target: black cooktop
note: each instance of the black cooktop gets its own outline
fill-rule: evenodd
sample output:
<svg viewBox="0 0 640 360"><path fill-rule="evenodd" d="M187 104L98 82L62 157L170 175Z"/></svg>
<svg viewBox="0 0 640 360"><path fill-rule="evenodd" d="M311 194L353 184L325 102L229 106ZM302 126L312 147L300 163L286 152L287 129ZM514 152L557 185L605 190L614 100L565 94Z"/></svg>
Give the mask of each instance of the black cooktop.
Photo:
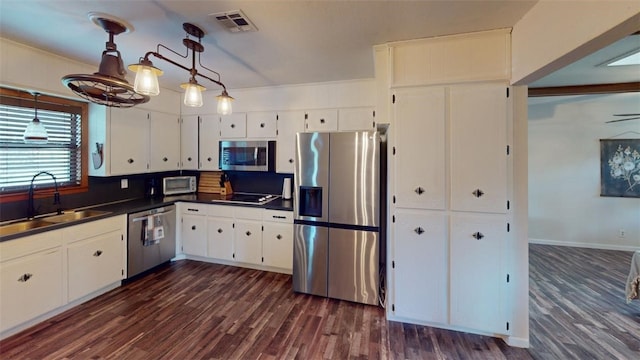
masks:
<svg viewBox="0 0 640 360"><path fill-rule="evenodd" d="M244 193L233 193L232 195L228 195L223 201L231 202L244 203L257 204L262 205L281 197L277 195L266 194Z"/></svg>

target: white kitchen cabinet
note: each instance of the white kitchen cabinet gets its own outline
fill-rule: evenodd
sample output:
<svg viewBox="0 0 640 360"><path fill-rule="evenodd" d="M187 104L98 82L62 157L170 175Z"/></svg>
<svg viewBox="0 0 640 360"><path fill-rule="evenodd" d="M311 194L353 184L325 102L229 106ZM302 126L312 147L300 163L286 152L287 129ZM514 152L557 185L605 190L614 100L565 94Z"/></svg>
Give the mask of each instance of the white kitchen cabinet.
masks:
<svg viewBox="0 0 640 360"><path fill-rule="evenodd" d="M206 216L198 215L188 215L183 213L182 218L181 236L182 244L182 252L185 254L206 257L207 255L207 220Z"/></svg>
<svg viewBox="0 0 640 360"><path fill-rule="evenodd" d="M216 115L205 115L199 117L199 166L200 170L211 171L219 170L219 150L220 118Z"/></svg>
<svg viewBox="0 0 640 360"><path fill-rule="evenodd" d="M317 110L310 110L305 113L305 132L321 132L338 131L338 109L319 109Z"/></svg>
<svg viewBox="0 0 640 360"><path fill-rule="evenodd" d="M293 221L292 212L288 211L275 210L265 209L263 213L262 255L262 265L283 269L288 272L292 271L293 261Z"/></svg>
<svg viewBox="0 0 640 360"><path fill-rule="evenodd" d="M124 242L122 236L123 231L119 230L114 231L70 244L67 249L68 269L68 298L70 302L91 293L122 279L124 274L122 252Z"/></svg>
<svg viewBox="0 0 640 360"><path fill-rule="evenodd" d="M247 115L247 138L273 139L276 137L277 123L277 112L249 112Z"/></svg>
<svg viewBox="0 0 640 360"><path fill-rule="evenodd" d="M141 109L131 108L109 108L110 118L110 146L105 145L105 151L109 151L110 167L110 171L107 175L120 175L144 173L148 171L149 155L149 116L147 111Z"/></svg>
<svg viewBox="0 0 640 360"><path fill-rule="evenodd" d="M342 131L376 130L375 112L373 108L367 107L361 108L346 108L338 110L338 130Z"/></svg>
<svg viewBox="0 0 640 360"><path fill-rule="evenodd" d="M149 112L149 132L150 136L149 155L149 171L154 172L177 170L180 168L180 124L177 116L158 112Z"/></svg>
<svg viewBox="0 0 640 360"><path fill-rule="evenodd" d="M213 258L231 261L234 261L234 222L233 218L215 217L208 217L207 222L208 257Z"/></svg>
<svg viewBox="0 0 640 360"><path fill-rule="evenodd" d="M425 209L444 209L446 204L446 186L445 109L446 89L442 87L417 88L399 89L394 91L393 113L395 128L393 133L395 137L393 143L393 161L395 165L394 186L393 194L395 201L395 207Z"/></svg>
<svg viewBox="0 0 640 360"><path fill-rule="evenodd" d="M220 139L232 139L245 138L247 134L247 117L246 113L231 113L233 114L225 115L220 117Z"/></svg>
<svg viewBox="0 0 640 360"><path fill-rule="evenodd" d="M180 169L187 170L198 170L199 166L198 160L199 146L199 142L197 141L199 134L199 123L200 119L199 116L193 115L183 116L180 122Z"/></svg>
<svg viewBox="0 0 640 360"><path fill-rule="evenodd" d="M399 209L394 212L393 233L393 265L391 271L393 278L391 285L393 289L393 311L395 315L404 319L410 319L422 322L447 324L448 318L448 260L447 216L442 212L415 210Z"/></svg>
<svg viewBox="0 0 640 360"><path fill-rule="evenodd" d="M239 207L233 207L234 221L234 260L239 262L260 265L262 261L262 224L263 208Z"/></svg>
<svg viewBox="0 0 640 360"><path fill-rule="evenodd" d="M304 116L304 112L300 111L284 111L278 113L277 124L277 131L276 168L276 172L281 173L293 173L295 168L296 133L304 131L305 127Z"/></svg>
<svg viewBox="0 0 640 360"><path fill-rule="evenodd" d="M478 85L463 85L450 87L449 108L451 128L451 206L453 210L498 213L507 213L507 158L508 154L507 139L508 88L503 84L482 84Z"/></svg>
<svg viewBox="0 0 640 360"><path fill-rule="evenodd" d="M451 324L462 327L500 334L509 334L507 323L508 319L505 312L508 281L508 274L505 269L506 241L508 233L508 223L503 215L461 213L457 213L451 216L451 250L450 258Z"/></svg>
<svg viewBox="0 0 640 360"><path fill-rule="evenodd" d="M4 331L63 305L63 259L61 247L45 250L8 261L0 263L0 331ZM30 241L29 237L15 241Z"/></svg>

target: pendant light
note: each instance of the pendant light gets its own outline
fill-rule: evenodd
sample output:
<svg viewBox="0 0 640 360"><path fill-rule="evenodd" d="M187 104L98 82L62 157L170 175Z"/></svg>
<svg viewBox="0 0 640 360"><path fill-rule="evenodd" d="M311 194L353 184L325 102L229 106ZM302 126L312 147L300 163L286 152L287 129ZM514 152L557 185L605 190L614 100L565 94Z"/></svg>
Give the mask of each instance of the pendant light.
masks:
<svg viewBox="0 0 640 360"><path fill-rule="evenodd" d="M34 106L35 110L35 114L33 119L27 126L24 132L23 137L24 143L33 144L46 144L48 141L48 135L46 129L39 119L38 114L37 99L40 94L36 92L37 93L33 93L34 97L35 104Z"/></svg>
<svg viewBox="0 0 640 360"><path fill-rule="evenodd" d="M200 107L203 105L202 96L202 92L207 89L196 81L196 76L210 81L222 87L222 93L216 97L218 101L217 110L218 114L227 115L232 113L232 103L233 98L228 94L225 86L220 80L220 74L204 66L200 61L200 54L204 51L204 47L201 42L204 35L204 31L196 25L189 23L183 23L183 28L187 34L187 37L183 39L183 44L188 49L186 55L182 55L162 44L158 44L156 51L149 51L135 64L129 65L128 68L136 73L134 84L134 92L141 94L153 96L159 95L158 78L163 72L154 66L148 57L153 56L189 72L190 76L189 82L181 84L181 87L185 89L184 105L191 107ZM190 68L168 58L159 53L161 48L165 49L185 59L191 55L191 66ZM196 68L196 55L198 60L197 64L203 69L209 71L217 76L217 80L205 75ZM197 38L197 41L188 37L190 36Z"/></svg>

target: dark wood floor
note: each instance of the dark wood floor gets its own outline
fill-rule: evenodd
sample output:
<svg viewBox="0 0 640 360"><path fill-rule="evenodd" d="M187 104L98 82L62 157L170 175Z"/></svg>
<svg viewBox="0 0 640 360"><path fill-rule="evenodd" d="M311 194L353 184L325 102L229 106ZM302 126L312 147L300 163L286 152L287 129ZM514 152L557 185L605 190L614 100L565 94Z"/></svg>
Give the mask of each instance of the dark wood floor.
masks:
<svg viewBox="0 0 640 360"><path fill-rule="evenodd" d="M631 253L531 245L531 349L510 348L500 339L387 321L381 308L292 293L290 276L191 261L179 261L0 342L0 359L388 359L640 359L640 304L625 304L623 289Z"/></svg>

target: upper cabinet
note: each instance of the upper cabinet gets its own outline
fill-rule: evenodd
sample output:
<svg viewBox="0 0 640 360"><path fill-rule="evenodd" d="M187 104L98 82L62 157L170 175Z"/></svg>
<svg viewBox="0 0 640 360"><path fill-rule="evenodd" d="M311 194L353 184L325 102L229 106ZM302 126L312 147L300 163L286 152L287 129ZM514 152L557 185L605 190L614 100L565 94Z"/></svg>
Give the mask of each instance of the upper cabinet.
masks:
<svg viewBox="0 0 640 360"><path fill-rule="evenodd" d="M371 107L362 107L360 108L346 108L338 110L338 130L341 131L376 130L375 110Z"/></svg>
<svg viewBox="0 0 640 360"><path fill-rule="evenodd" d="M220 121L218 115L204 115L199 117L199 170L214 171L219 170L219 162L218 158L219 154L219 139L220 129L219 131ZM195 138L191 138L194 142Z"/></svg>
<svg viewBox="0 0 640 360"><path fill-rule="evenodd" d="M231 114L222 116L220 119L220 138L224 139L245 138L247 134L247 117L246 113L233 113Z"/></svg>
<svg viewBox="0 0 640 360"><path fill-rule="evenodd" d="M304 111L284 111L278 113L277 122L277 131L276 168L276 172L281 173L293 173L295 167L296 133L304 131L305 122L304 121Z"/></svg>
<svg viewBox="0 0 640 360"><path fill-rule="evenodd" d="M318 110L310 110L305 113L305 130L308 132L314 132L316 131L321 132L338 131L338 113L337 109L320 109Z"/></svg>
<svg viewBox="0 0 640 360"><path fill-rule="evenodd" d="M123 108L105 107L100 105L90 104L89 139L89 148L94 155L89 156L89 175L96 176L128 175L149 172L175 170L179 169L180 147L180 124L176 115L150 111L138 108ZM104 147L101 155L97 152L96 143Z"/></svg>
<svg viewBox="0 0 640 360"><path fill-rule="evenodd" d="M246 119L247 125L247 132L246 134L247 138L252 138L271 139L276 138L277 128L277 120L278 112L249 112Z"/></svg>
<svg viewBox="0 0 640 360"><path fill-rule="evenodd" d="M400 42L389 45L392 59L390 72L391 87L438 84L450 84L459 82L480 81L509 80L510 76L511 63L510 58L510 29L501 29L474 33Z"/></svg>
<svg viewBox="0 0 640 360"><path fill-rule="evenodd" d="M198 170L198 143L197 138L198 140L199 116L193 115L188 115L181 118L180 127L180 154L181 158L180 163L180 168L184 170Z"/></svg>

